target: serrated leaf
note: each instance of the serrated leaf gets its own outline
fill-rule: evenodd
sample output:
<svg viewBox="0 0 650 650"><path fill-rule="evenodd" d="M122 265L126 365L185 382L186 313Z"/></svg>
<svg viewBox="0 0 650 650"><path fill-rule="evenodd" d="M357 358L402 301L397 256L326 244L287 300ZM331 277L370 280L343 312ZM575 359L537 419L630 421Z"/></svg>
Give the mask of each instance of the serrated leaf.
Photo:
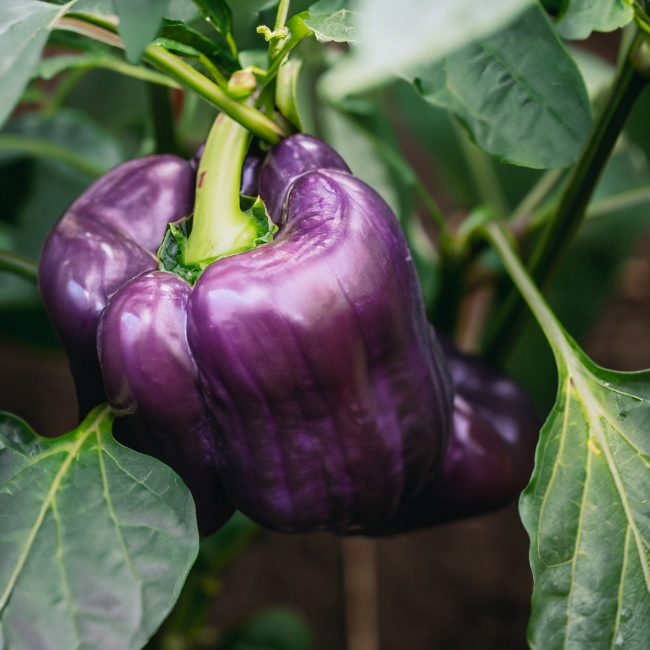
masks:
<svg viewBox="0 0 650 650"><path fill-rule="evenodd" d="M32 72L38 63L43 48L47 40L50 25L58 16L63 14L72 3L62 6L54 5L36 0L4 0L0 5L0 88L0 126L8 118L32 76Z"/></svg>
<svg viewBox="0 0 650 650"><path fill-rule="evenodd" d="M568 0L566 8L561 14L555 24L557 31L561 37L569 40L586 38L594 31L609 32L624 26L633 20L634 14L632 3L625 0Z"/></svg>
<svg viewBox="0 0 650 650"><path fill-rule="evenodd" d="M538 6L532 8L506 29L418 70L414 77L414 84L426 101L452 111L463 123L478 146L501 161L533 168L556 168L568 166L576 160L587 138L592 122L588 96L581 74L572 58L560 42L543 10Z"/></svg>
<svg viewBox="0 0 650 650"><path fill-rule="evenodd" d="M533 0L495 0L491 2L477 2L473 0L406 0L396 3L392 0L360 0L355 7L358 30L355 40L356 47L350 56L346 57L323 79L322 90L331 100L338 101L348 94L361 92L382 84L403 73L407 74L416 67L432 62L472 41L479 39L505 26L535 1Z"/></svg>
<svg viewBox="0 0 650 650"><path fill-rule="evenodd" d="M193 501L189 492L172 470L161 463L119 445L111 436L112 414L104 404L94 410L75 431L53 440L37 437L22 420L6 413L0 417L0 620L4 645L12 650L56 650L78 648L139 650L153 633L174 604L199 548Z"/></svg>
<svg viewBox="0 0 650 650"><path fill-rule="evenodd" d="M346 0L320 0L309 8L310 18L303 21L312 31L319 42L349 42L354 40L356 29L354 22L354 13L347 8Z"/></svg>

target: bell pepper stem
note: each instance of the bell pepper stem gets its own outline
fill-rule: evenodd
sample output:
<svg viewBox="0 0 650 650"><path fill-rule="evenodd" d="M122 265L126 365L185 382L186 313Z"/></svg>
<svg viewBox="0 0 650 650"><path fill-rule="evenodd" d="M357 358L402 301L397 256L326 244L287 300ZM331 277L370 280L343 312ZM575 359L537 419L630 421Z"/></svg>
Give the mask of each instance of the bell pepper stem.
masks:
<svg viewBox="0 0 650 650"><path fill-rule="evenodd" d="M242 169L250 139L250 133L236 121L222 113L217 118L209 134L197 174L196 195L192 231L189 237L185 258L186 263L200 263L253 247L258 232L254 218L240 209L239 196Z"/></svg>

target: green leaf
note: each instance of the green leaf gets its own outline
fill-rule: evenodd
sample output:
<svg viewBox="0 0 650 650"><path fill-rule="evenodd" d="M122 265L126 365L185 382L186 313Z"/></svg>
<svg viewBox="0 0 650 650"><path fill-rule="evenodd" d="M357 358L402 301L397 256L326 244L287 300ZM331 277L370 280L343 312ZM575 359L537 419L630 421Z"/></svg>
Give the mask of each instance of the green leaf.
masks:
<svg viewBox="0 0 650 650"><path fill-rule="evenodd" d="M0 6L0 88L0 126L4 123L19 100L40 58L41 52L47 40L50 26L72 3L62 7L35 0L3 0Z"/></svg>
<svg viewBox="0 0 650 650"><path fill-rule="evenodd" d="M555 24L557 31L561 37L570 40L587 38L592 31L609 32L624 26L633 20L634 14L632 3L625 0L568 0L566 8L561 14Z"/></svg>
<svg viewBox="0 0 650 650"><path fill-rule="evenodd" d="M225 71L231 73L239 69L238 63L229 51L217 43L211 40L196 30L186 26L183 22L165 19L162 27L159 33L161 37L170 39L191 47L208 57L213 63L217 65Z"/></svg>
<svg viewBox="0 0 650 650"><path fill-rule="evenodd" d="M225 36L232 32L232 11L229 4L226 0L194 0L201 11L218 32Z"/></svg>
<svg viewBox="0 0 650 650"><path fill-rule="evenodd" d="M0 416L0 511L3 524L0 533L0 622L4 647L14 650L58 650L76 647L98 649L120 648L138 650L156 630L176 600L199 548L193 500L188 490L173 471L156 460L127 449L113 440L111 430L113 416L106 405L98 406L75 431L53 440L38 437L20 418L7 414Z"/></svg>
<svg viewBox="0 0 650 650"><path fill-rule="evenodd" d="M559 368L560 386L557 402L542 431L535 473L521 500L522 519L531 538L530 558L535 580L529 636L531 647L546 650L571 647L593 650L616 648L643 649L650 647L648 616L650 609L650 538L648 489L650 476L650 446L647 435L647 424L650 413L650 373L617 373L595 366L574 344Z"/></svg>
<svg viewBox="0 0 650 650"><path fill-rule="evenodd" d="M218 650L316 650L316 645L311 631L303 618L288 608L282 607L275 607L259 613L233 629L226 632L222 640L218 645Z"/></svg>
<svg viewBox="0 0 650 650"><path fill-rule="evenodd" d="M530 560L535 579L528 639L532 650L610 650L614 648L644 650L650 646L650 504L648 496L650 484L650 440L647 435L650 418L650 371L635 373L614 372L595 365L561 327L511 248L504 231L493 224L486 226L487 235L534 314L554 352L558 371L559 387L556 403L542 430L533 475L519 502L522 520L531 539Z"/></svg>
<svg viewBox="0 0 650 650"><path fill-rule="evenodd" d="M320 0L309 8L310 18L303 21L312 30L318 41L323 42L333 41L338 42L349 42L354 40L356 28L353 22L355 13L346 8L346 0Z"/></svg>
<svg viewBox="0 0 650 650"><path fill-rule="evenodd" d="M167 3L160 0L113 0L114 6L119 16L118 31L124 43L127 61L133 64L138 63L146 47L155 37L160 27L163 18L167 12Z"/></svg>
<svg viewBox="0 0 650 650"><path fill-rule="evenodd" d="M322 90L330 99L337 101L348 94L357 93L385 83L401 73L407 74L415 68L434 61L468 43L490 34L506 25L519 15L525 8L533 4L534 0L495 0L491 2L477 2L473 0L402 0L398 5L392 0L360 0L356 7L358 31L352 56L345 57L323 80Z"/></svg>
<svg viewBox="0 0 650 650"><path fill-rule="evenodd" d="M67 164L92 177L100 175L125 159L120 143L112 135L82 112L72 109L63 109L52 115L27 113L12 121L0 133L0 162L28 155L43 156ZM8 146L9 137L14 137L13 146ZM19 145L21 138L25 146L22 150Z"/></svg>
<svg viewBox="0 0 650 650"><path fill-rule="evenodd" d="M107 53L87 53L78 55L66 54L53 56L42 60L39 64L36 73L39 77L48 80L66 70L73 69L83 69L88 70L96 68L102 68L112 70L121 74L145 81L179 89L179 84L169 77L149 68L130 64L118 57Z"/></svg>
<svg viewBox="0 0 650 650"><path fill-rule="evenodd" d="M442 60L419 69L415 75L414 84L426 101L452 111L463 123L478 146L501 161L534 168L554 168L568 166L576 160L584 144L592 124L589 100L583 80L575 63L557 37L548 19L540 7L533 7L508 28L448 56Z"/></svg>

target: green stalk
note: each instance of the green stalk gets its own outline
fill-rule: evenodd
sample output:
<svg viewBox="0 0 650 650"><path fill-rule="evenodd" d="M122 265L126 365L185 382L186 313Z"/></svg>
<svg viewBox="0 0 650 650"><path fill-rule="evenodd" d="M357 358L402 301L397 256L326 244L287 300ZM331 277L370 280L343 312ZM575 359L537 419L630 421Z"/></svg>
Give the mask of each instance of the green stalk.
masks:
<svg viewBox="0 0 650 650"><path fill-rule="evenodd" d="M145 51L145 59L159 69L189 88L196 92L255 135L271 144L275 144L285 135L278 125L254 109L228 97L221 88L181 59L158 45L148 45Z"/></svg>
<svg viewBox="0 0 650 650"><path fill-rule="evenodd" d="M30 281L36 283L38 270L38 265L37 261L14 252L0 249L0 271L6 271Z"/></svg>
<svg viewBox="0 0 650 650"><path fill-rule="evenodd" d="M0 150L10 150L47 158L68 164L68 165L93 177L97 178L106 172L106 168L91 161L65 148L50 142L39 139L21 135L2 133L0 136Z"/></svg>
<svg viewBox="0 0 650 650"><path fill-rule="evenodd" d="M155 154L178 154L178 148L170 92L168 88L154 84L148 84L149 97L152 117L155 143Z"/></svg>
<svg viewBox="0 0 650 650"><path fill-rule="evenodd" d="M286 135L278 125L254 109L231 98L216 84L181 59L160 46L150 44L145 50L145 60L184 86L193 90L202 97L241 124L254 134L270 144L275 144ZM72 18L64 17L53 26L55 28L73 31L113 46L123 48L123 43L119 36L113 32L115 28L111 23L104 21L103 26L87 21L83 14Z"/></svg>
<svg viewBox="0 0 650 650"><path fill-rule="evenodd" d="M258 225L253 215L241 212L239 196L242 168L250 140L250 133L235 121L221 114L215 122L208 137L197 175L197 186L192 229L185 256L185 262L189 264L206 262L223 256L252 248L258 235Z"/></svg>
<svg viewBox="0 0 650 650"><path fill-rule="evenodd" d="M638 72L637 54L644 42L644 37L637 37L623 65L619 70L603 110L596 121L585 146L571 173L557 209L535 247L528 263L528 269L534 281L541 287L545 286L581 225L588 205L613 148L638 97L649 80ZM494 362L501 364L510 352L526 322L527 316L525 303L514 288L507 297L496 317L492 337L488 339L485 348L485 356Z"/></svg>
<svg viewBox="0 0 650 650"><path fill-rule="evenodd" d="M539 290L526 270L521 260L513 250L506 233L496 222L490 222L481 227L485 237L497 252L509 275L531 310L543 331L557 358L569 359L571 355L567 348L567 342L565 334Z"/></svg>

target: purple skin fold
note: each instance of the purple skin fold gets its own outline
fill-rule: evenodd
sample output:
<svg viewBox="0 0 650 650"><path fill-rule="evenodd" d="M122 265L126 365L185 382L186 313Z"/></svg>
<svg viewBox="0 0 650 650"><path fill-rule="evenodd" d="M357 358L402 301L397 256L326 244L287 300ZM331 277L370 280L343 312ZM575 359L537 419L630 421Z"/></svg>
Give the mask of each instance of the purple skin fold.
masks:
<svg viewBox="0 0 650 650"><path fill-rule="evenodd" d="M194 172L186 161L171 155L157 155L130 161L116 167L91 185L69 208L48 236L40 258L38 279L39 289L45 307L67 354L75 383L81 420L95 406L106 401L96 347L97 324L111 294L133 276L157 266L155 255L168 223L182 218L192 211L194 192Z"/></svg>
<svg viewBox="0 0 650 650"><path fill-rule="evenodd" d="M198 385L197 369L189 351L185 334L185 308L191 289L190 285L178 276L164 271L149 271L127 282L110 302L99 323L98 350L105 379L106 390L118 415L126 415L137 446L143 452L162 459L183 478L194 497L201 534L212 534L234 513L215 468L217 457L212 429Z"/></svg>
<svg viewBox="0 0 650 650"><path fill-rule="evenodd" d="M418 494L430 481L445 453L451 423L452 385L435 338L431 341L416 275L403 234L391 210L372 189L345 171L313 167L315 159L340 166L340 159L327 145L307 136L291 136L272 149L260 176L260 193L269 212L286 204L286 213L273 215L284 224L274 241L259 248L215 261L204 271L191 292L164 273L148 273L125 285L112 297L98 333L108 398L119 409L140 411L145 420L157 401L148 406L137 394L147 394L148 373L143 373L142 362L149 354L184 366L186 357L180 313L186 313L187 343L198 374L185 370L170 374L196 378L196 389L182 389L198 405L205 403L212 426L214 448L205 442L215 466L234 505L260 524L283 532L359 531L383 525L393 517L400 502ZM174 316L159 314L155 325L128 325L134 314L153 314L157 309L146 305L146 294L161 295L162 289L141 288L150 281L174 286ZM169 344L155 340L157 334L176 342L176 352L159 352ZM142 360L132 353L133 346L143 349ZM301 171L301 147L305 152Z"/></svg>
<svg viewBox="0 0 650 650"><path fill-rule="evenodd" d="M489 513L504 506L518 496L528 483L534 464L535 449L541 425L531 399L517 383L480 359L462 353L447 339L441 336L440 342L452 375L455 390L453 424L454 428L440 473L423 492L403 505L391 522L370 534L385 535L406 532L463 518Z"/></svg>

